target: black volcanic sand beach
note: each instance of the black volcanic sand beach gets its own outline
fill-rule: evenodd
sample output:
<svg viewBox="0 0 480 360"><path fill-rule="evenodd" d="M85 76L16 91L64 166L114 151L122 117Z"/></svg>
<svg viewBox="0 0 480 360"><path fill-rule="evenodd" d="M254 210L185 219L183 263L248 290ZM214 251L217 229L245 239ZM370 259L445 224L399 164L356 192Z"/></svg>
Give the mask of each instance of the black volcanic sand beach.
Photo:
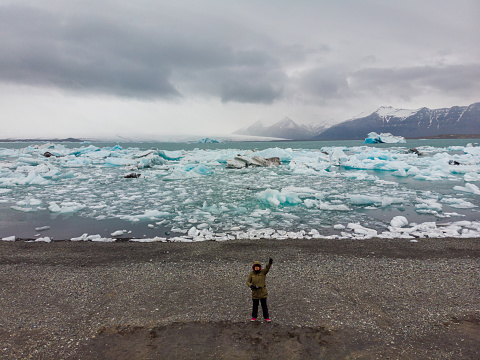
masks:
<svg viewBox="0 0 480 360"><path fill-rule="evenodd" d="M389 240L372 239L368 240L334 240L242 241L187 243L130 243L55 242L51 243L0 242L0 358L5 359L365 359L477 359L480 352L480 239L419 239L417 244L404 239ZM275 260L267 279L272 323L250 322L251 296L245 282L253 260L267 261L269 256Z"/></svg>

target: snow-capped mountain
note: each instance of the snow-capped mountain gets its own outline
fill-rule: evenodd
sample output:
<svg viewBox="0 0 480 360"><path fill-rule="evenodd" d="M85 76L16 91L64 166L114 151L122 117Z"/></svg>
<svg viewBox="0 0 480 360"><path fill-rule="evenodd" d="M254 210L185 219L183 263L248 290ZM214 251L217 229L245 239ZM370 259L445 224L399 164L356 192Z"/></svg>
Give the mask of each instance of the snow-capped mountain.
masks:
<svg viewBox="0 0 480 360"><path fill-rule="evenodd" d="M317 124L304 125L298 124L288 117L286 117L272 125L268 126L262 122L258 121L248 127L240 129L234 132L234 134L246 135L263 136L295 140L301 140L310 139L325 130L325 126Z"/></svg>
<svg viewBox="0 0 480 360"><path fill-rule="evenodd" d="M379 133L390 133L394 135L410 138L437 136L451 134L480 134L480 102L465 106L454 106L450 108L430 109L425 107L413 110L405 109L397 109L390 107L381 107L370 115L348 120L333 126L313 138L320 140L365 139L368 133L372 131Z"/></svg>

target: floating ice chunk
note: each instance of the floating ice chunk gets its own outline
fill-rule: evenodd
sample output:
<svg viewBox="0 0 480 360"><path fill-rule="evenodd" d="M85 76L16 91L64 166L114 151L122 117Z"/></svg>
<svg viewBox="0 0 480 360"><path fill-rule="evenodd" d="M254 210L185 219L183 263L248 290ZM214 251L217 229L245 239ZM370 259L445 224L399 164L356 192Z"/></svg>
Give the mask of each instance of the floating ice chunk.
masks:
<svg viewBox="0 0 480 360"><path fill-rule="evenodd" d="M476 155L480 155L480 147L478 146L473 146L473 144L469 144L464 148L464 152L467 154ZM469 145L471 146L468 146Z"/></svg>
<svg viewBox="0 0 480 360"><path fill-rule="evenodd" d="M50 226L42 226L40 227L36 227L35 230L38 231L42 231L50 229Z"/></svg>
<svg viewBox="0 0 480 360"><path fill-rule="evenodd" d="M277 157L267 158L263 158L259 156L253 156L252 158L252 162L258 166L260 167L277 166L281 165L281 162L279 158Z"/></svg>
<svg viewBox="0 0 480 360"><path fill-rule="evenodd" d="M341 224L336 224L332 227L337 230L341 230L345 229L345 226Z"/></svg>
<svg viewBox="0 0 480 360"><path fill-rule="evenodd" d="M320 193L316 190L306 187L301 187L289 186L282 189L282 192L295 193L299 196L303 197L304 196L313 196L317 198L323 198L323 194Z"/></svg>
<svg viewBox="0 0 480 360"><path fill-rule="evenodd" d="M414 179L418 180L431 181L439 181L445 179L449 179L456 180L456 178L452 176L451 172L447 169L443 168L437 168L429 167L431 168L424 169L418 172L414 177Z"/></svg>
<svg viewBox="0 0 480 360"><path fill-rule="evenodd" d="M172 216L172 214L168 212L156 210L145 210L143 214L135 215L126 215L119 217L122 219L132 221L134 222L144 220L155 220L164 217L168 217Z"/></svg>
<svg viewBox="0 0 480 360"><path fill-rule="evenodd" d="M41 242L50 243L52 241L50 237L42 237L38 238L34 241L37 242Z"/></svg>
<svg viewBox="0 0 480 360"><path fill-rule="evenodd" d="M38 199L34 198L26 198L25 200L21 200L16 203L16 205L21 206L38 206L42 204L42 201Z"/></svg>
<svg viewBox="0 0 480 360"><path fill-rule="evenodd" d="M184 157L184 151L181 150L177 151L158 150L156 154L163 158L171 161L179 160Z"/></svg>
<svg viewBox="0 0 480 360"><path fill-rule="evenodd" d="M82 234L80 237L76 237L69 239L72 241L87 241L88 235L88 233L86 233Z"/></svg>
<svg viewBox="0 0 480 360"><path fill-rule="evenodd" d="M18 211L27 212L34 212L39 210L43 210L44 209L38 207L42 204L42 201L38 199L28 196L27 198L23 200L17 201L15 206L11 206L11 208Z"/></svg>
<svg viewBox="0 0 480 360"><path fill-rule="evenodd" d="M61 207L55 202L50 202L49 205L49 210L52 212L57 213L61 212Z"/></svg>
<svg viewBox="0 0 480 360"><path fill-rule="evenodd" d="M478 207L470 202L457 198L443 198L441 201L451 206L451 207L465 209Z"/></svg>
<svg viewBox="0 0 480 360"><path fill-rule="evenodd" d="M87 158L72 158L70 159L66 159L62 164L63 167L79 168L82 167L87 166L92 164L92 160L91 160Z"/></svg>
<svg viewBox="0 0 480 360"><path fill-rule="evenodd" d="M137 165L138 162L134 159L121 158L113 157L109 157L105 159L105 166L114 166L112 167L121 166L128 166Z"/></svg>
<svg viewBox="0 0 480 360"><path fill-rule="evenodd" d="M226 159L227 164L227 168L233 168L240 169L252 166L255 167L261 167L276 166L281 165L280 159L277 157L269 158L265 158L258 156L254 156L250 158L241 155L237 155L232 159Z"/></svg>
<svg viewBox="0 0 480 360"><path fill-rule="evenodd" d="M411 167L411 168L407 170L407 175L410 176L414 176L420 173L420 172L419 168L418 168L414 166Z"/></svg>
<svg viewBox="0 0 480 360"><path fill-rule="evenodd" d="M200 165L193 166L191 169L191 171L193 171L201 175L211 175L213 174L213 170L202 164L198 164ZM187 171L189 171L188 169Z"/></svg>
<svg viewBox="0 0 480 360"><path fill-rule="evenodd" d="M403 227L408 225L409 223L407 219L403 216L396 216L391 220L390 225L393 227Z"/></svg>
<svg viewBox="0 0 480 360"><path fill-rule="evenodd" d="M393 204L400 204L404 202L403 198L383 197L369 195L351 194L352 195L347 195L347 197L353 205L362 206L374 205L379 206L385 207L389 206Z"/></svg>
<svg viewBox="0 0 480 360"><path fill-rule="evenodd" d="M480 190L475 184L467 183L466 182L465 187L460 186L456 186L452 189L459 191L472 193L476 195L480 195Z"/></svg>
<svg viewBox="0 0 480 360"><path fill-rule="evenodd" d="M0 188L0 194L4 194L8 193L12 191L12 189L8 189Z"/></svg>
<svg viewBox="0 0 480 360"><path fill-rule="evenodd" d="M29 207L12 206L11 207L11 208L18 211L26 212L35 212L39 210L39 208Z"/></svg>
<svg viewBox="0 0 480 360"><path fill-rule="evenodd" d="M313 208L318 206L318 200L309 199L305 199L304 202L305 206L308 208Z"/></svg>
<svg viewBox="0 0 480 360"><path fill-rule="evenodd" d="M341 148L334 148L332 152L329 154L329 158L330 162L337 164L341 163L348 160L348 157Z"/></svg>
<svg viewBox="0 0 480 360"><path fill-rule="evenodd" d="M15 241L16 239L16 237L14 236L10 236L6 237L3 237L2 240L5 241Z"/></svg>
<svg viewBox="0 0 480 360"><path fill-rule="evenodd" d="M164 159L159 156L159 155L150 154L146 156L139 159L138 162L137 167L140 169L147 168L151 168L155 166L162 165L166 164L165 163Z"/></svg>
<svg viewBox="0 0 480 360"><path fill-rule="evenodd" d="M469 172L464 174L464 180L467 182L480 181L480 173L473 172ZM1 192L1 188L0 190Z"/></svg>
<svg viewBox="0 0 480 360"><path fill-rule="evenodd" d="M194 163L189 165L176 167L173 172L164 178L164 180L180 180L199 177L214 174L213 170L202 164L195 165Z"/></svg>
<svg viewBox="0 0 480 360"><path fill-rule="evenodd" d="M32 171L28 173L28 174L25 178L17 180L17 184L28 185L45 185L50 183L50 181L44 178L39 174L38 174L34 171Z"/></svg>
<svg viewBox="0 0 480 360"><path fill-rule="evenodd" d="M267 216L271 214L271 211L268 209L255 209L250 215L250 217L259 218L263 216Z"/></svg>
<svg viewBox="0 0 480 360"><path fill-rule="evenodd" d="M319 203L317 206L320 210L337 211L351 211L351 210L347 205L343 204L333 204L329 202L319 201Z"/></svg>
<svg viewBox="0 0 480 360"><path fill-rule="evenodd" d="M373 144L376 143L404 143L406 142L404 137L398 136L394 136L390 133L384 133L378 134L375 132L370 132L365 140L365 143Z"/></svg>
<svg viewBox="0 0 480 360"><path fill-rule="evenodd" d="M436 199L423 199L421 203L415 205L415 211L418 213L433 214L437 214L437 213L442 211L443 207L440 203L438 203Z"/></svg>
<svg viewBox="0 0 480 360"><path fill-rule="evenodd" d="M406 177L408 176L406 170L402 168L400 169L399 169L392 174L393 175L399 177Z"/></svg>
<svg viewBox="0 0 480 360"><path fill-rule="evenodd" d="M347 196L351 203L355 205L369 205L378 204L382 201L381 197L366 195L355 194L353 195L349 195Z"/></svg>
<svg viewBox="0 0 480 360"><path fill-rule="evenodd" d="M232 159L228 159L227 162L227 166L225 167L232 169L240 169L245 168L247 167L247 163L236 158Z"/></svg>
<svg viewBox="0 0 480 360"><path fill-rule="evenodd" d="M361 237L367 239L369 238L376 237L378 234L376 230L364 227L361 225L357 223L349 223L346 227L353 230L355 234L363 236Z"/></svg>
<svg viewBox="0 0 480 360"><path fill-rule="evenodd" d="M293 161L289 163L289 170L293 171L292 172L292 175L310 175L315 176L320 175L318 171L306 164L299 164Z"/></svg>
<svg viewBox="0 0 480 360"><path fill-rule="evenodd" d="M40 159L32 158L31 155L27 154L23 154L25 155L20 156L17 160L18 163L22 163L32 165L38 165L42 163L42 160Z"/></svg>
<svg viewBox="0 0 480 360"><path fill-rule="evenodd" d="M68 213L72 213L80 210L84 208L85 206L76 202L63 202L59 205L62 205L60 206L55 202L50 202L49 205L49 209L51 212L58 213L64 213L64 214Z"/></svg>
<svg viewBox="0 0 480 360"><path fill-rule="evenodd" d="M112 237L116 237L121 236L126 233L126 230L118 230L116 231L115 231L112 233L111 234Z"/></svg>
<svg viewBox="0 0 480 360"><path fill-rule="evenodd" d="M264 203L274 207L277 207L281 205L295 205L303 202L296 193L288 192L282 190L282 192L270 188L256 194L257 199Z"/></svg>
<svg viewBox="0 0 480 360"><path fill-rule="evenodd" d="M280 161L284 162L288 162L294 158L294 156L291 149L271 148L263 150L256 152L255 151L255 155L264 158L272 158L276 157L280 159Z"/></svg>
<svg viewBox="0 0 480 360"><path fill-rule="evenodd" d="M62 204L61 213L72 213L80 210L84 208L85 206L85 205L77 203L78 202L63 202L62 201L61 206Z"/></svg>
<svg viewBox="0 0 480 360"><path fill-rule="evenodd" d="M367 181L377 181L378 179L378 177L367 173L368 172L362 171L356 171L358 172L353 172L343 173L342 175L347 178L350 178L362 181L366 180Z"/></svg>

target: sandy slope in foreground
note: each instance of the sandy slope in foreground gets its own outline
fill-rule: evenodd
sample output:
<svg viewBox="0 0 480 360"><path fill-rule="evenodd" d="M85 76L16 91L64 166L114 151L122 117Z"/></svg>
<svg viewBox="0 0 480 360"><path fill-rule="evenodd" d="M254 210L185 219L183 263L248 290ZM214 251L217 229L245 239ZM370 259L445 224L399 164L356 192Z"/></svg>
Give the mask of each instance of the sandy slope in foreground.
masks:
<svg viewBox="0 0 480 360"><path fill-rule="evenodd" d="M476 359L480 350L480 239L419 239L418 244L403 240L372 240L361 241L343 240L234 241L230 242L178 243L83 243L62 242L39 244L20 242L0 244L0 357L11 359L39 358L118 359L217 359L261 359L266 357L282 359L369 359L373 358ZM267 278L272 324L248 322L251 302L245 280L253 260L266 261L270 255L275 261Z"/></svg>

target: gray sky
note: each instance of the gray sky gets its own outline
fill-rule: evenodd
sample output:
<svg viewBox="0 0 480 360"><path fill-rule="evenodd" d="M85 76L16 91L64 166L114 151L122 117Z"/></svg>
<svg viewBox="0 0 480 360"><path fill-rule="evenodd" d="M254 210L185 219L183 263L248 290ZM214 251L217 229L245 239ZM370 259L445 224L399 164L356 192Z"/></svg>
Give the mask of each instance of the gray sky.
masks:
<svg viewBox="0 0 480 360"><path fill-rule="evenodd" d="M480 100L480 3L476 0L296 0L241 0L110 1L0 0L0 137L57 136L103 136L107 134L199 134L211 135L230 132L261 119L271 123L288 116L300 123L336 123L350 118L361 112L371 112L383 105L405 108L429 107L434 108L467 105Z"/></svg>

